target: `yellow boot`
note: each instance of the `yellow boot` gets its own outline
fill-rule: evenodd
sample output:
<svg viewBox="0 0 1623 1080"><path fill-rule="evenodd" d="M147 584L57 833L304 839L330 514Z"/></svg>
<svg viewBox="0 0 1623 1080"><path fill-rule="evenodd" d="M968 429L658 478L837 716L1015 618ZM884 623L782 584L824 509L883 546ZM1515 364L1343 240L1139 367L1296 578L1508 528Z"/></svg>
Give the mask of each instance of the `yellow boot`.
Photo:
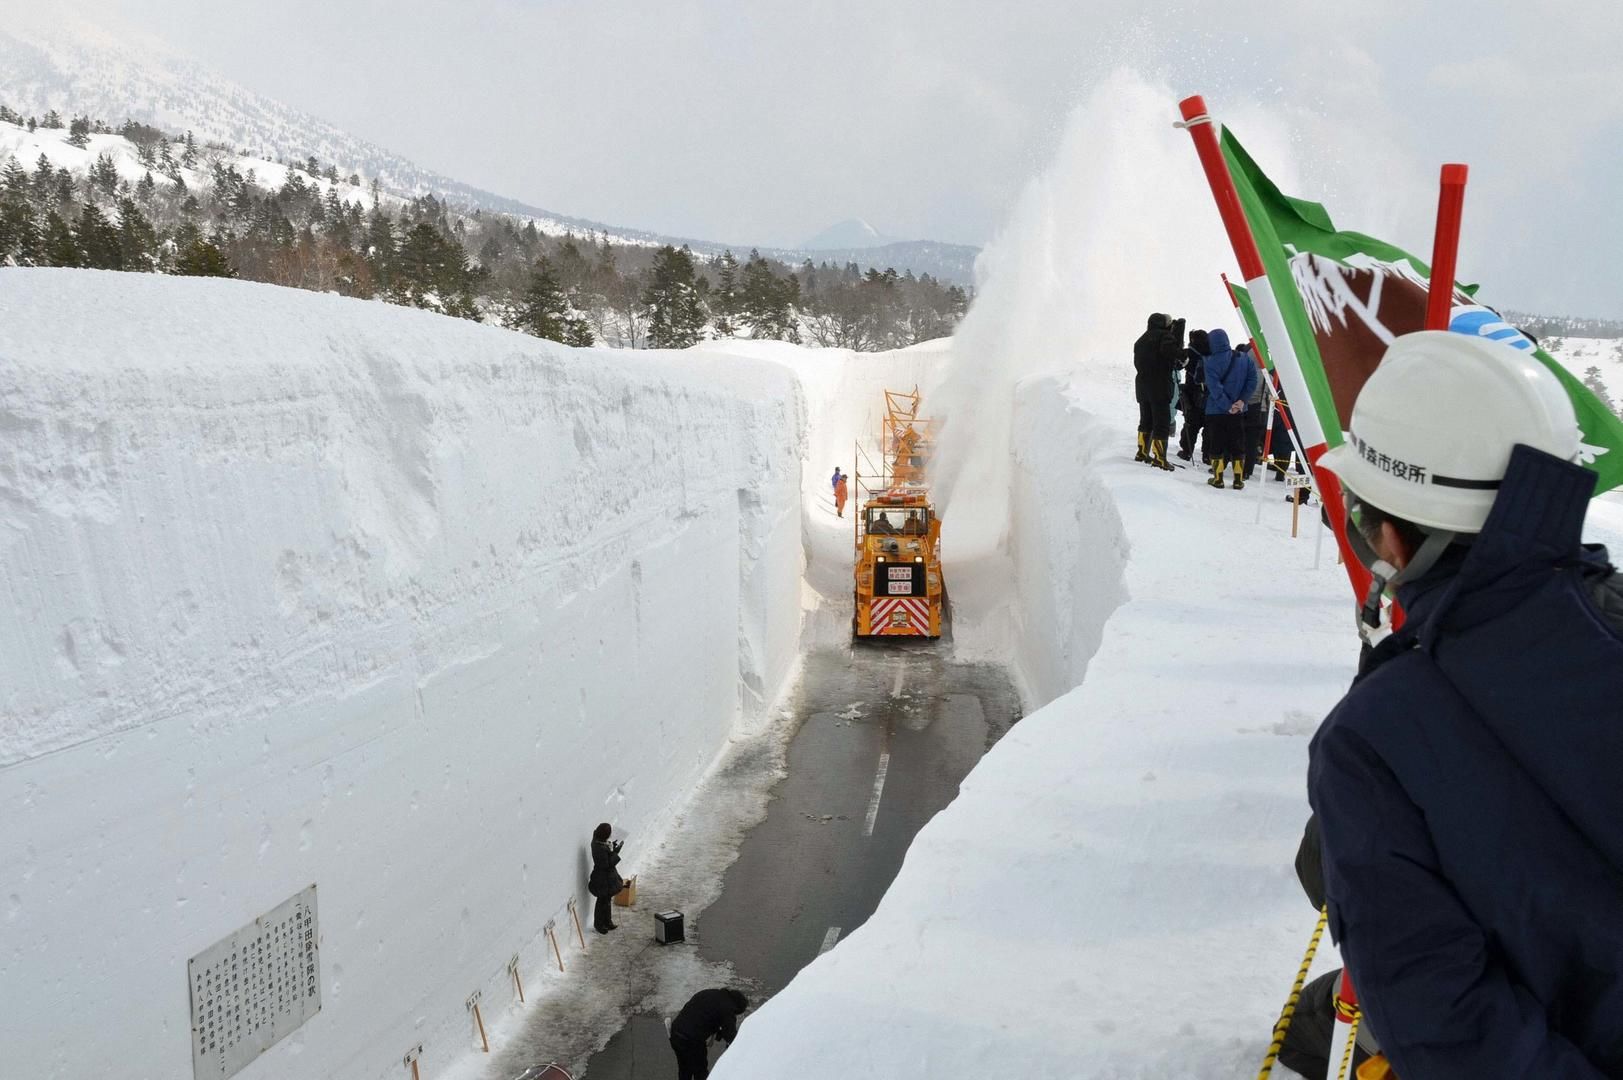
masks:
<svg viewBox="0 0 1623 1080"><path fill-rule="evenodd" d="M1220 489L1226 486L1223 479L1223 474L1228 463L1227 459L1218 457L1213 459L1213 475L1208 481L1209 485Z"/></svg>
<svg viewBox="0 0 1623 1080"><path fill-rule="evenodd" d="M1174 468L1168 461L1166 455L1166 439L1153 439L1151 446L1151 463L1157 467L1171 472Z"/></svg>
<svg viewBox="0 0 1623 1080"><path fill-rule="evenodd" d="M1134 458L1135 462L1148 462L1150 459L1146 451L1146 434L1141 431L1137 433L1137 451Z"/></svg>
<svg viewBox="0 0 1623 1080"><path fill-rule="evenodd" d="M1244 464L1243 459L1235 459L1230 462L1233 469L1232 488L1236 490L1242 489L1245 485L1243 474Z"/></svg>

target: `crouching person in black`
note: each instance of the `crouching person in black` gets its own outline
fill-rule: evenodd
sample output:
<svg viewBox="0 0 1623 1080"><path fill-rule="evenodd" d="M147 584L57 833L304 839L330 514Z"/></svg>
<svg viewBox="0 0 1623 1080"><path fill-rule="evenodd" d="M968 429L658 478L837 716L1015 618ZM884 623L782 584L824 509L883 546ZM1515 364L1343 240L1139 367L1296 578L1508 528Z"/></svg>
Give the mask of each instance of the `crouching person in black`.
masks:
<svg viewBox="0 0 1623 1080"><path fill-rule="evenodd" d="M588 884L589 891L596 899L594 910L594 929L602 935L617 928L612 918L612 899L625 885L616 868L620 860L621 840L611 841L612 826L606 822L600 824L594 831L591 849L593 865Z"/></svg>
<svg viewBox="0 0 1623 1080"><path fill-rule="evenodd" d="M670 1041L677 1059L679 1080L701 1080L709 1076L708 1041L714 1036L729 1044L736 1037L738 1018L748 1009L748 998L738 990L729 988L714 988L700 991L685 1004L671 1024Z"/></svg>

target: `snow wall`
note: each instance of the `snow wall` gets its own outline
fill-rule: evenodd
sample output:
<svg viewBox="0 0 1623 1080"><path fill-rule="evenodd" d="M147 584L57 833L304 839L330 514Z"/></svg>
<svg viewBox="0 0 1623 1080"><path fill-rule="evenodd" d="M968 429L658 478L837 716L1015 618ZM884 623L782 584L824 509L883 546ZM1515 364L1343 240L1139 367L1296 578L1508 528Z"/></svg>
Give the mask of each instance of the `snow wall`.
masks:
<svg viewBox="0 0 1623 1080"><path fill-rule="evenodd" d="M759 715L792 675L801 615L800 461L806 412L793 375L780 366L725 356L578 352L427 313L242 283L72 271L0 269L0 823L0 1036L6 1076L171 1078L191 1075L187 960L312 883L318 887L323 1009L252 1068L252 1076L394 1079L407 1049L423 1043L425 1076L478 1044L464 999L509 1000L508 958L531 970L549 962L543 924L573 934L564 906L574 896L589 921L586 840L599 819L629 833L628 866L707 767L735 724Z"/></svg>

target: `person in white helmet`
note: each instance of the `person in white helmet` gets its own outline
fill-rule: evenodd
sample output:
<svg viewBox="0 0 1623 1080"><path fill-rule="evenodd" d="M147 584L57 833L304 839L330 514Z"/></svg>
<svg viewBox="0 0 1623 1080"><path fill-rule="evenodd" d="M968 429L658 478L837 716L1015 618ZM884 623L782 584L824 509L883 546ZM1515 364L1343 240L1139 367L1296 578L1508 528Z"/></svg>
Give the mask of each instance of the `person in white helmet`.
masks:
<svg viewBox="0 0 1623 1080"><path fill-rule="evenodd" d="M1324 456L1347 496L1351 532L1377 579L1361 616L1367 626L1379 614L1379 590L1394 588L1407 617L1403 627L1376 645L1351 689L1325 721L1310 745L1309 796L1322 830L1324 877L1332 929L1373 1030L1401 1079L1508 1077L1548 1079L1623 1077L1623 591L1603 549L1583 547L1580 533L1596 476L1577 462L1583 449L1573 409L1558 380L1532 356L1509 345L1441 331L1399 337L1355 402L1347 442Z"/></svg>

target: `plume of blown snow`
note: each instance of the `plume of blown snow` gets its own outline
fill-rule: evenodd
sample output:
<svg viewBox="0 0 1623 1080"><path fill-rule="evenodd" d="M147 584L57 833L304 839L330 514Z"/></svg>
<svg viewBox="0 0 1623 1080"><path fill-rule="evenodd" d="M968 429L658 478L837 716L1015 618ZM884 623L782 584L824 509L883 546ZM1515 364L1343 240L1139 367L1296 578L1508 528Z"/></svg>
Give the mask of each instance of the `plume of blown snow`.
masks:
<svg viewBox="0 0 1623 1080"><path fill-rule="evenodd" d="M1013 462L1009 451L1014 387L1028 376L1057 370L1089 370L1091 383L1120 384L1131 408L1131 346L1153 311L1186 318L1190 327L1235 329L1238 321L1219 276L1238 273L1188 133L1173 127L1182 93L1122 67L1103 77L1074 111L1050 168L1027 185L1005 226L977 263L978 297L954 338L952 369L936 398L946 421L938 451L936 481L944 516L951 521L954 557L971 559L1003 549ZM1230 109L1252 152L1259 153L1289 191L1296 181L1279 121L1252 108ZM1074 453L1076 449L1056 445L1054 454ZM1121 399L1112 397L1108 407L1122 408ZM1131 428L1137 417L1121 418Z"/></svg>

